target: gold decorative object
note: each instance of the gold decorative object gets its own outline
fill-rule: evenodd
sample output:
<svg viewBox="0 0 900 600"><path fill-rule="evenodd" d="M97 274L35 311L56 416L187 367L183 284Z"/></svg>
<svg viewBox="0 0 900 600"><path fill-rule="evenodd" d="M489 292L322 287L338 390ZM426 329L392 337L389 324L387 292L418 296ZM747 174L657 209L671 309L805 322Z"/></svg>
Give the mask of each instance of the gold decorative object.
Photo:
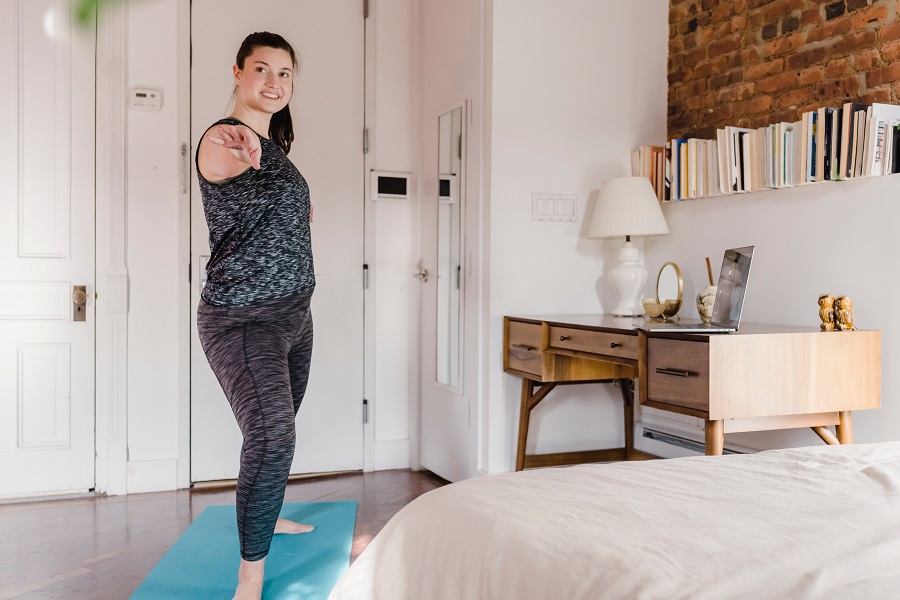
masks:
<svg viewBox="0 0 900 600"><path fill-rule="evenodd" d="M852 305L852 299L847 296L840 296L835 299L835 308L834 313L835 327L839 330L843 331L856 329L853 323Z"/></svg>
<svg viewBox="0 0 900 600"><path fill-rule="evenodd" d="M662 306L662 316L667 319L676 316L682 305L683 285L683 281L680 269L674 262L666 262L661 266L657 276L656 297L656 302ZM660 284L666 271L667 266L672 268L677 282L677 292L671 288L662 289ZM661 291L663 296L668 296L664 298L661 297ZM675 295L675 298L671 298L670 295Z"/></svg>
<svg viewBox="0 0 900 600"><path fill-rule="evenodd" d="M818 299L819 309L819 317L822 322L819 328L823 331L830 331L834 328L835 314L834 308L835 298L829 294L821 294Z"/></svg>
<svg viewBox="0 0 900 600"><path fill-rule="evenodd" d="M643 298L642 302L644 309L648 317L655 318L659 318L662 314L664 309L664 305L658 302L652 298Z"/></svg>

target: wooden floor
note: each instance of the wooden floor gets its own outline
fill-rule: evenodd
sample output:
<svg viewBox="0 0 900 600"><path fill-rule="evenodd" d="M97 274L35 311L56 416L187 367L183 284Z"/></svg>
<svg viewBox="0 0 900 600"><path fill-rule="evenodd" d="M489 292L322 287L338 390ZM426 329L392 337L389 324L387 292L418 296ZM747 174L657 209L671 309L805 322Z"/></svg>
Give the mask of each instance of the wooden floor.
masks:
<svg viewBox="0 0 900 600"><path fill-rule="evenodd" d="M0 505L0 599L126 600L158 561L207 505L234 504L234 489L203 490L187 490L108 497L96 497L37 501ZM292 481L287 488L286 502L341 501L356 500L358 507L351 561L361 552L372 538L398 510L423 493L444 485L446 481L426 471L395 470L370 473L352 473Z"/></svg>

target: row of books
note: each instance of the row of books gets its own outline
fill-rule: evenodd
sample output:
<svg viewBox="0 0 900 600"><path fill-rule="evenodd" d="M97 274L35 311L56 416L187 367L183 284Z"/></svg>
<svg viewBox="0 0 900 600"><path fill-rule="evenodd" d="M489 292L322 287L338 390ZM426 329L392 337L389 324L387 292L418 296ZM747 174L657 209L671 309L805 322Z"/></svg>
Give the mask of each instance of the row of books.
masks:
<svg viewBox="0 0 900 600"><path fill-rule="evenodd" d="M900 106L879 103L867 104L847 102L840 107L825 107L803 113L799 121L775 123L757 129L728 126L718 130L715 140L693 138L675 139L663 146L644 145L632 151L632 174L649 178L660 201L679 200L793 186L819 182L896 173L900 173Z"/></svg>

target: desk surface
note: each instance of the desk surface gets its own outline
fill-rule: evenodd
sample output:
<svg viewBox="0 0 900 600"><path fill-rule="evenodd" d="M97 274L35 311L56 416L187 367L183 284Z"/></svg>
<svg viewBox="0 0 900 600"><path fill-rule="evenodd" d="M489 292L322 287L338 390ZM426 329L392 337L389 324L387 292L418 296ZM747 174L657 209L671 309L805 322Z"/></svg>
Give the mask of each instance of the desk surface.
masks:
<svg viewBox="0 0 900 600"><path fill-rule="evenodd" d="M574 315L518 315L508 317L512 319L539 324L544 323L563 326L579 327L602 330L616 331L622 333L632 332L636 334L640 329L639 324L644 321L645 317L624 317L605 314L576 314ZM786 333L821 333L818 326L805 326L774 324L742 323L738 331L729 333L683 333L676 330L661 332L644 332L651 336L658 337L666 337L672 335L680 337L697 337L751 335ZM833 335L847 334L853 332L832 331L827 333Z"/></svg>

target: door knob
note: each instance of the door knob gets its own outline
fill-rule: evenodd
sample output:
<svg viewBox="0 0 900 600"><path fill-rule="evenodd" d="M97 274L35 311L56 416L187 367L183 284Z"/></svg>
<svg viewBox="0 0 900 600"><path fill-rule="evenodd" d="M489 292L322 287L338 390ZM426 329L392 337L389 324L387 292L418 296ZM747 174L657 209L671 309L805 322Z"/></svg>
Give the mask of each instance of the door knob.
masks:
<svg viewBox="0 0 900 600"><path fill-rule="evenodd" d="M424 283L428 281L429 277L428 270L421 266L419 272L413 275L413 276L417 278Z"/></svg>
<svg viewBox="0 0 900 600"><path fill-rule="evenodd" d="M87 297L86 290L86 286L73 286L72 300L73 304L73 321L86 321L86 303Z"/></svg>

